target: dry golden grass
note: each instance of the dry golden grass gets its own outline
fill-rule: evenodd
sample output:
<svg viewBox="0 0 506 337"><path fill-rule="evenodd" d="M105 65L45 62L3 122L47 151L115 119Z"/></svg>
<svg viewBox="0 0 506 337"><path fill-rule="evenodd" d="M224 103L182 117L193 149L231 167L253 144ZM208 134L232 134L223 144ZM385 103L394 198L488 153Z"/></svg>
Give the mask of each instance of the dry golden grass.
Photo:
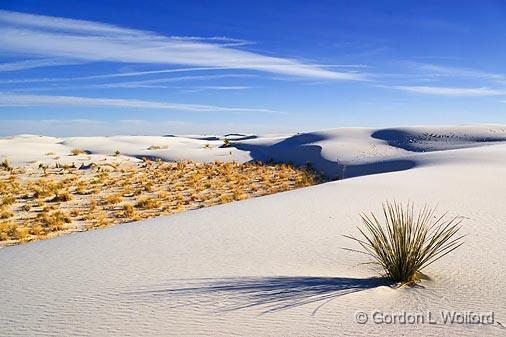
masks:
<svg viewBox="0 0 506 337"><path fill-rule="evenodd" d="M115 194L111 194L105 197L106 202L109 204L116 204L120 203L123 199L123 197L121 193L113 193Z"/></svg>
<svg viewBox="0 0 506 337"><path fill-rule="evenodd" d="M10 164L8 160L6 159L4 159L0 164L0 168L1 168L8 171L12 171L13 169Z"/></svg>
<svg viewBox="0 0 506 337"><path fill-rule="evenodd" d="M166 145L152 145L148 147L147 150L155 150L166 149L169 147Z"/></svg>
<svg viewBox="0 0 506 337"><path fill-rule="evenodd" d="M14 213L8 208L4 206L5 207L0 208L0 219L8 219L14 216Z"/></svg>
<svg viewBox="0 0 506 337"><path fill-rule="evenodd" d="M50 208L45 208L38 214L36 218L41 226L45 229L49 231L59 231L68 229L68 225L73 221L68 214L60 210L53 210Z"/></svg>
<svg viewBox="0 0 506 337"><path fill-rule="evenodd" d="M12 240L16 235L16 230L18 227L18 225L14 223L10 222L0 222L0 241L8 240Z"/></svg>
<svg viewBox="0 0 506 337"><path fill-rule="evenodd" d="M32 169L11 167L6 160L0 167L0 245L12 244L51 237L75 231L89 230L114 224L128 222L255 197L311 185L321 182L322 178L310 169L304 168L297 168L287 164L236 163L230 162L197 163L189 161L173 163L145 160L137 163L125 161L121 164L99 163L92 164L88 169L79 169L74 165L40 165ZM83 151L73 151L78 155Z"/></svg>
<svg viewBox="0 0 506 337"><path fill-rule="evenodd" d="M73 199L73 197L71 193L65 190L63 191L58 190L55 194L55 196L49 201L54 202L65 202L69 201Z"/></svg>
<svg viewBox="0 0 506 337"><path fill-rule="evenodd" d="M71 155L76 156L81 155L87 153L84 150L77 148L71 150Z"/></svg>
<svg viewBox="0 0 506 337"><path fill-rule="evenodd" d="M160 208L161 206L161 201L157 199L154 198L156 197L143 196L137 199L137 207L147 209L151 209Z"/></svg>

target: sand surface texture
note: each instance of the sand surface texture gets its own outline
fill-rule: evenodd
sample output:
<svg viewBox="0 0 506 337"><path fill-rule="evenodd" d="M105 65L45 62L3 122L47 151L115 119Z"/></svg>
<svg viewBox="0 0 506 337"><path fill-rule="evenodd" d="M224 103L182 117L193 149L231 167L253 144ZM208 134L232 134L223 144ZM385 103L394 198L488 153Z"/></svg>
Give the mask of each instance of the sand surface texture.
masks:
<svg viewBox="0 0 506 337"><path fill-rule="evenodd" d="M232 141L234 148L218 148L224 141L179 137L124 137L63 139L31 136L14 137L0 140L0 154L15 163L45 160L44 152L67 154L71 148L82 148L95 156L109 155L117 149L125 156L142 157L151 152L165 160L189 159L206 161L219 159L292 161L297 164L309 162L329 175L344 175L347 179L301 189L53 239L0 249L0 336L49 336L64 335L87 336L237 336L504 336L506 332L506 281L504 274L506 255L506 151L506 126L470 126L466 127L429 127L386 129L338 129L290 136L244 137ZM382 200L414 201L418 205L439 203L439 210L466 217L461 230L467 234L464 246L424 270L431 278L412 288L395 289L377 278L379 270L359 263L366 261L364 256L346 251L341 247L357 247L342 234L356 234L360 211L379 211ZM465 324L442 322L441 311L494 313L494 324ZM426 321L419 324L380 324L371 317L374 312L380 312L376 317L402 313L422 315ZM356 312L365 312L370 320L364 324L356 323ZM151 144L168 145L167 149L151 151L146 149ZM436 323L428 323L428 312Z"/></svg>

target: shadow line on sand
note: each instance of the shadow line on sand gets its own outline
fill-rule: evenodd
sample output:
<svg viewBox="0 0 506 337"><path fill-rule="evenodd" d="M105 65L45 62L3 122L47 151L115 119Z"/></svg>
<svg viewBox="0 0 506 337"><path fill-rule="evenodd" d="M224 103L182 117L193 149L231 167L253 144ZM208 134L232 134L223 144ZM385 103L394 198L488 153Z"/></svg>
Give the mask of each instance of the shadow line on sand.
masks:
<svg viewBox="0 0 506 337"><path fill-rule="evenodd" d="M160 289L132 292L128 295L141 296L144 300L151 297L160 300L166 300L181 296L191 303L199 302L208 303L210 298L214 298L216 303L222 303L221 308L217 311L233 311L246 308L257 307L263 308L262 314L293 308L304 305L314 303L320 304L313 310L312 316L325 304L338 297L357 292L382 286L393 286L392 282L385 278L367 278L321 277L295 277L281 276L279 277L250 277L215 279L179 280L192 285L187 287L175 288L164 287Z"/></svg>
<svg viewBox="0 0 506 337"><path fill-rule="evenodd" d="M310 163L313 168L324 173L328 178L348 178L383 173L412 169L415 165L414 161L405 159L383 160L374 161L369 163L359 164L344 165L338 162L338 158L334 161L324 158L321 153L323 148L319 145L311 144L326 139L321 135L309 133L305 134L299 134L288 138L278 143L271 145L262 145L236 142L232 142L232 146L240 150L248 151L253 161L270 162L268 161L281 162L290 162L298 167Z"/></svg>
<svg viewBox="0 0 506 337"><path fill-rule="evenodd" d="M488 143L506 142L506 137L502 136L493 137L489 136L485 136L481 137L469 135L465 136L461 135L461 136L449 134L438 134L425 132L421 134L419 134L400 129L392 128L378 130L372 133L370 137L384 141L391 146L413 152L426 152L441 151L453 149L474 147Z"/></svg>

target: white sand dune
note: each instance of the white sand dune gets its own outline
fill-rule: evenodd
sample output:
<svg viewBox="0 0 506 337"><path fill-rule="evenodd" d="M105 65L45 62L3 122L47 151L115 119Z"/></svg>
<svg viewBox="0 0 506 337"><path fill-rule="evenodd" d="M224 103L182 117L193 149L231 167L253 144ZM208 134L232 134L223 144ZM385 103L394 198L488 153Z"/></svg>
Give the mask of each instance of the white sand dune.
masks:
<svg viewBox="0 0 506 337"><path fill-rule="evenodd" d="M506 126L470 126L385 129L338 129L284 137L260 137L237 141L232 149L220 149L221 140L201 140L185 137L41 138L37 149L35 137L15 137L0 140L0 153L18 163L45 159L36 151L52 149L66 155L71 147L79 147L98 155L109 154L118 148L125 155L136 157L145 155L146 144L167 144L167 150L150 151L165 159L216 160L224 150L235 160L280 160L311 164L330 175L344 175L352 178L274 195L12 247L0 249L0 335L159 336L320 336L504 336L506 332L506 280L504 276L506 253L506 178ZM355 234L361 211L379 211L381 202L387 199L435 204L452 215L464 215L463 232L468 233L464 246L425 270L431 278L418 287L393 289L376 277L379 271L361 264L365 257L340 249L354 244L342 234ZM428 310L437 320L442 310L464 312L494 312L494 324L396 324L374 324L370 313L419 313L427 318ZM359 325L355 320L355 312L369 313L369 323ZM202 149L204 143L211 143L211 149Z"/></svg>

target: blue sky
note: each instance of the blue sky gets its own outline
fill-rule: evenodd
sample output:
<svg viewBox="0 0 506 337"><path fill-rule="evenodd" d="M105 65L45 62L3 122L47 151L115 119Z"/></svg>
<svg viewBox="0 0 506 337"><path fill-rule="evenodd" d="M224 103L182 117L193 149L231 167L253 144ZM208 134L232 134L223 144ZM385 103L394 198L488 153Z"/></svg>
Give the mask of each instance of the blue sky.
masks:
<svg viewBox="0 0 506 337"><path fill-rule="evenodd" d="M257 132L261 133L302 131L347 126L380 126L485 123L506 123L506 4L501 1L202 1L52 1L3 0L0 5L0 134L33 133L59 135L198 133Z"/></svg>

